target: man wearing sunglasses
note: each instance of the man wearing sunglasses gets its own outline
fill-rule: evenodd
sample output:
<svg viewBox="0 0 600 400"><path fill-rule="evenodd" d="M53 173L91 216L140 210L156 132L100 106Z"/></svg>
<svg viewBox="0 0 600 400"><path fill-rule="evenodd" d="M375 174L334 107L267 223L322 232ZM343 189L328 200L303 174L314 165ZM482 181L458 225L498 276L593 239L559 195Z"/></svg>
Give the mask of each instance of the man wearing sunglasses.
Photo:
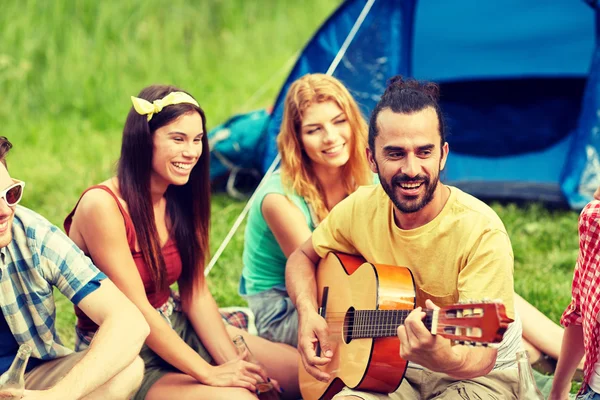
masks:
<svg viewBox="0 0 600 400"><path fill-rule="evenodd" d="M137 389L143 376L143 364L137 356L149 331L148 325L140 312L116 287L104 274L100 272L66 235L42 217L27 208L17 205L23 196L24 183L11 178L6 166L5 155L12 146L5 137L0 137L0 310L0 375L8 369L20 345L27 344L33 349L25 378L25 391L22 398L27 400L90 399L128 399ZM90 347L85 352L75 353L61 344L56 331L53 287L57 287L59 291L80 308L100 327ZM0 398L10 393L0 388Z"/></svg>

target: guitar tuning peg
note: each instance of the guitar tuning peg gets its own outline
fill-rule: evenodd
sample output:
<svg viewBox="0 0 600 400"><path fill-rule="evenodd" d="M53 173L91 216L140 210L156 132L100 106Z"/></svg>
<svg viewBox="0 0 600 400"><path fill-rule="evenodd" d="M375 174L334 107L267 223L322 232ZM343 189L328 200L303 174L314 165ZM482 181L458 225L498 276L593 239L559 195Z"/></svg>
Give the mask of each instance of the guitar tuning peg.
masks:
<svg viewBox="0 0 600 400"><path fill-rule="evenodd" d="M489 303L493 301L490 298L486 297L485 297L480 301L484 303Z"/></svg>
<svg viewBox="0 0 600 400"><path fill-rule="evenodd" d="M498 299L493 299L492 302L494 303L498 303L502 304L503 303L502 299L500 299L496 298Z"/></svg>
<svg viewBox="0 0 600 400"><path fill-rule="evenodd" d="M481 346L485 347L489 347L489 344L486 342L484 342L480 344Z"/></svg>

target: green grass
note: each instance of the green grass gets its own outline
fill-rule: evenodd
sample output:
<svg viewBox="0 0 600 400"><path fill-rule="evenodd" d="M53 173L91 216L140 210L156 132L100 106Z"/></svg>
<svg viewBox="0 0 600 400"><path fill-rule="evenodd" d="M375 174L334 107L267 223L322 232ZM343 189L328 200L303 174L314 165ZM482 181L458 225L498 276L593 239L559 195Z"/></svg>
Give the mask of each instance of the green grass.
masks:
<svg viewBox="0 0 600 400"><path fill-rule="evenodd" d="M59 226L84 189L111 176L119 153L122 127L131 104L129 98L149 84L166 83L178 85L193 94L205 110L209 129L233 114L271 105L297 54L317 28L338 5L341 0L309 0L300 2L289 0L214 0L210 1L174 0L167 2L155 0L107 1L96 2L85 0L27 1L6 0L2 2L0 17L0 107L1 135L7 136L15 146L8 159L11 175L27 182L23 205L35 210ZM236 286L241 260L242 240L238 234L210 277L215 297L223 305L240 303ZM218 195L213 203L212 248L216 248L243 205ZM59 297L59 326L62 337L70 345L73 340L73 317L70 306Z"/></svg>
<svg viewBox="0 0 600 400"><path fill-rule="evenodd" d="M519 208L513 205L507 206L493 205L495 209L503 220L510 236L515 256L515 285L516 291L544 312L554 320L558 321L570 299L570 290L574 267L578 252L577 212L571 211L550 211L539 204L533 204L523 208Z"/></svg>
<svg viewBox="0 0 600 400"><path fill-rule="evenodd" d="M272 1L219 0L209 1L175 0L167 2L154 0L142 1L25 1L3 0L1 13L0 80L2 133L16 145L10 160L11 173L28 183L25 204L47 216L53 222L60 222L83 189L110 176L119 152L122 127L131 102L129 98L151 83L168 83L177 85L191 92L205 109L208 127L213 127L233 114L272 104L294 57L316 29L338 4L340 0ZM264 93L253 99L256 92Z"/></svg>
<svg viewBox="0 0 600 400"><path fill-rule="evenodd" d="M209 129L231 115L271 104L290 67L289 62L341 0L274 0L254 1L242 0L104 1L96 2L84 0L30 1L7 0L2 2L0 17L0 107L1 135L8 136L15 146L8 160L11 175L28 182L23 204L37 211L59 226L84 189L111 176L119 151L122 125L130 105L128 98L150 83L171 83L186 89L196 96L206 111ZM577 213L569 211L550 211L537 204L522 206L493 204L509 231L515 254L515 284L518 292L557 322L569 300L572 273L577 254ZM223 306L243 303L236 290L242 264L243 225L210 275L210 287L219 304ZM211 248L214 252L243 207L242 203L218 194L212 201ZM67 344L72 345L74 319L71 306L58 295L58 330Z"/></svg>

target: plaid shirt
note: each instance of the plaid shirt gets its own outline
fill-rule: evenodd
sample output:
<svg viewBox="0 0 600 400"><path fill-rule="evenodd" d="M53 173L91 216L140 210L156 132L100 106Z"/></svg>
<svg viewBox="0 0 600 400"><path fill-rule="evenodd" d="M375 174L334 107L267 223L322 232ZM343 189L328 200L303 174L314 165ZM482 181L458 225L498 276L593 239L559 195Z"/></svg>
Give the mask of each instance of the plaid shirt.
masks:
<svg viewBox="0 0 600 400"><path fill-rule="evenodd" d="M14 216L12 231L13 238L7 247L0 249L0 307L14 337L19 344L27 343L33 348L32 356L44 360L49 360L67 355L73 351L61 343L55 328L55 304L53 294L53 286L57 287L63 295L76 304L100 285L93 284L106 278L67 236L41 216L26 208L17 206Z"/></svg>
<svg viewBox="0 0 600 400"><path fill-rule="evenodd" d="M579 253L574 273L572 288L572 301L563 314L561 321L562 325L566 327L572 324L583 325L583 330L585 355L584 382L589 383L594 370L594 366L598 360L600 341L600 324L597 317L600 311L600 201L592 201L583 209L579 218Z"/></svg>

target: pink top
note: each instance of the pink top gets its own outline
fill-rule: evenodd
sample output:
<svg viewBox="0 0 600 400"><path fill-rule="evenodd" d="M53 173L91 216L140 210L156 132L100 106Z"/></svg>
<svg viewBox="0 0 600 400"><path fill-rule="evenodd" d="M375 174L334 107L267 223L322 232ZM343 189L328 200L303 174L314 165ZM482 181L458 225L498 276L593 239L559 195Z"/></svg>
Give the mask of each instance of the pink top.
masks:
<svg viewBox="0 0 600 400"><path fill-rule="evenodd" d="M143 259L141 251L135 251L136 238L135 229L131 218L124 208L116 195L111 189L104 185L96 185L87 189L82 195L93 189L100 189L105 191L113 197L123 217L126 233L128 245L144 286L148 300L154 308L159 308L169 299L170 291L168 287L163 290L156 291L152 282L149 270ZM178 280L181 274L182 268L181 258L175 242L170 237L162 249L162 255L165 263L167 275L167 282L169 286ZM92 321L77 307L75 307L75 312L78 319L77 325L79 329L87 331L95 331L99 327ZM72 219L79 202L66 218L64 222L64 228L68 235L72 223Z"/></svg>

